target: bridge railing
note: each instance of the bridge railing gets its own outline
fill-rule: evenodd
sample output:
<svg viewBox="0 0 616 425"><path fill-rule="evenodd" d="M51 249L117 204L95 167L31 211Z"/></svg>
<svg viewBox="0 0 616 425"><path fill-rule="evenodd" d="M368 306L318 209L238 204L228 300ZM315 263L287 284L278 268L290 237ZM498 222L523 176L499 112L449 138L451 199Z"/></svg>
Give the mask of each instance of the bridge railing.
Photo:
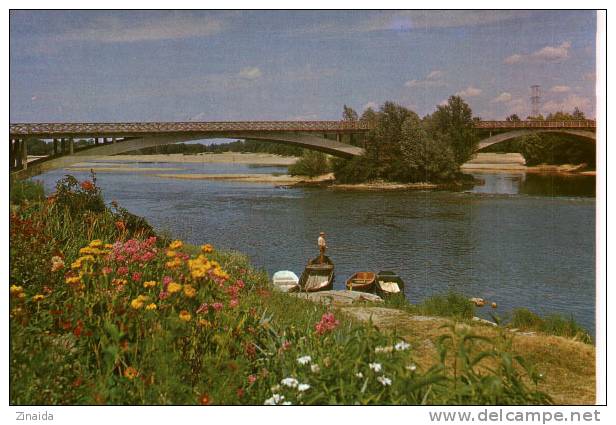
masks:
<svg viewBox="0 0 616 425"><path fill-rule="evenodd" d="M474 127L478 129L503 129L522 128L520 129L535 128L547 129L554 128L563 128L586 129L590 128L595 129L596 127L596 120L579 120L577 121L479 121L475 123Z"/></svg>

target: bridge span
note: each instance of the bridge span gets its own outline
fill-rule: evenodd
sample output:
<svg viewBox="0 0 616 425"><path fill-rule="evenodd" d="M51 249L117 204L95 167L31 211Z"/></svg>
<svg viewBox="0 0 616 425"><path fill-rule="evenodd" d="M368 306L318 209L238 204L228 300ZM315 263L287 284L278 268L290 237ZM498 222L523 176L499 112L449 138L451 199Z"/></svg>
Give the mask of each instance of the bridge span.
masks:
<svg viewBox="0 0 616 425"><path fill-rule="evenodd" d="M123 123L18 123L10 125L10 169L17 178L25 178L83 161L84 156L113 155L144 148L203 139L222 138L255 140L288 144L319 151L341 157L349 158L364 154L364 149L350 143L350 137L361 137L371 129L368 123L360 121L243 121L239 122L145 122ZM477 151L492 145L533 133L551 133L570 134L592 142L596 140L596 122L592 120L574 121L475 121L474 129L481 137ZM27 162L27 140L31 138L53 140L53 154ZM74 139L94 139L94 144L79 148L75 146Z"/></svg>
<svg viewBox="0 0 616 425"><path fill-rule="evenodd" d="M351 135L361 135L370 129L365 123L345 121L245 121L243 122L153 122L131 123L19 123L10 125L10 137L11 141L10 156L11 169L18 178L26 178L53 169L64 167L82 161L84 156L97 155L113 155L144 148L196 140L220 138L258 140L288 144L324 152L336 156L349 158L363 154L364 150L349 143ZM53 140L53 154L27 163L26 140L31 138ZM74 139L92 139L96 140L93 145L77 148L74 143Z"/></svg>

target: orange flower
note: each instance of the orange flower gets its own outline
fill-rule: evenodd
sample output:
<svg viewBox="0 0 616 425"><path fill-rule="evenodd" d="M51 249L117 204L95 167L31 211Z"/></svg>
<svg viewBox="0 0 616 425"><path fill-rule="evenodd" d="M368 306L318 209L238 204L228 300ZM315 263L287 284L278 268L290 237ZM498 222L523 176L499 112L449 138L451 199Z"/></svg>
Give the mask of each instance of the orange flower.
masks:
<svg viewBox="0 0 616 425"><path fill-rule="evenodd" d="M206 253L210 253L213 252L213 246L210 244L205 244L201 246L201 248L202 252Z"/></svg>
<svg viewBox="0 0 616 425"><path fill-rule="evenodd" d="M94 189L94 185L91 181L87 180L86 180L81 183L81 187L83 190L90 191Z"/></svg>
<svg viewBox="0 0 616 425"><path fill-rule="evenodd" d="M187 322L191 320L192 317L190 313L186 310L182 310L181 312L180 310L179 316L180 320Z"/></svg>
<svg viewBox="0 0 616 425"><path fill-rule="evenodd" d="M124 222L120 220L117 220L115 224L117 229L120 231L124 231L126 230L126 226Z"/></svg>
<svg viewBox="0 0 616 425"><path fill-rule="evenodd" d="M207 405L211 404L212 400L210 396L206 393L205 393L200 396L199 401L201 405Z"/></svg>
<svg viewBox="0 0 616 425"><path fill-rule="evenodd" d="M139 373L135 368L131 367L127 367L124 372L124 377L125 377L130 380L132 380L139 375Z"/></svg>

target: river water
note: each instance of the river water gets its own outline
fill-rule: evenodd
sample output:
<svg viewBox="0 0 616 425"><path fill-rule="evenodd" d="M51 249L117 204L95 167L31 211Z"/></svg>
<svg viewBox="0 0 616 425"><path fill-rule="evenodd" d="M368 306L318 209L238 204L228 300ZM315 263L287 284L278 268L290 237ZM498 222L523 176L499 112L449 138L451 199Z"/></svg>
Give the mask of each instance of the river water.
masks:
<svg viewBox="0 0 616 425"><path fill-rule="evenodd" d="M145 218L158 229L194 244L209 242L221 248L238 250L248 255L254 264L271 274L278 270L293 270L299 275L308 259L317 255L316 240L320 230L327 232L328 254L336 264L336 289L343 289L346 278L358 270L396 270L407 283L407 296L411 302L418 302L430 295L452 290L498 303L497 313L502 316L516 307L525 307L540 314L559 313L572 316L594 334L595 324L595 177L518 174L477 174L482 183L467 191L346 192L315 188L282 189L266 184L159 178L150 173L117 172L97 174L97 178L107 201L115 200L130 211ZM234 164L133 164L129 166L180 168L169 173L285 173L286 167L256 167ZM37 177L50 191L67 170L56 170ZM86 172L70 172L80 179L87 177ZM480 314L487 315L489 308L483 308Z"/></svg>

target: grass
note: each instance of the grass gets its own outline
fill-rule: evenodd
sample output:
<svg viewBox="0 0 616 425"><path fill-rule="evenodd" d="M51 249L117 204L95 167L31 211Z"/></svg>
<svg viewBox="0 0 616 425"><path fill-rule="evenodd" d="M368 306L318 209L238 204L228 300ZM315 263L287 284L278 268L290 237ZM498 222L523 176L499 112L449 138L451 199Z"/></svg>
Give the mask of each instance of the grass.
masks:
<svg viewBox="0 0 616 425"><path fill-rule="evenodd" d="M593 344L593 339L589 332L577 323L573 317L568 317L558 314L551 314L544 317L541 317L527 309L523 308L518 308L512 311L512 317L509 324L512 327L527 331L537 331L552 335L562 336L572 338L588 344Z"/></svg>
<svg viewBox="0 0 616 425"><path fill-rule="evenodd" d="M389 307L401 309L413 314L427 316L447 317L459 320L469 320L473 318L475 314L475 308L472 302L462 294L452 292L445 294L439 294L431 296L420 303L416 304L412 304L402 295L385 298L385 305Z"/></svg>
<svg viewBox="0 0 616 425"><path fill-rule="evenodd" d="M331 308L273 292L265 272L253 269L244 255L234 252L220 252L207 244L197 248L159 238L145 221L116 206L106 207L94 178L80 183L69 176L58 183L56 194L45 201L23 203L11 213L10 318L10 403L15 404L363 404L547 404L552 399L538 388L541 379L532 365L512 352L509 334L503 331L485 338L469 326L440 328L431 365L417 369L418 355L397 333L383 332ZM451 294L411 308L423 314L446 314L464 318L470 313L459 297Z"/></svg>
<svg viewBox="0 0 616 425"><path fill-rule="evenodd" d="M44 199L44 189L42 183L37 181L23 180L18 180L11 178L10 181L10 203L17 206L25 201L35 202Z"/></svg>

